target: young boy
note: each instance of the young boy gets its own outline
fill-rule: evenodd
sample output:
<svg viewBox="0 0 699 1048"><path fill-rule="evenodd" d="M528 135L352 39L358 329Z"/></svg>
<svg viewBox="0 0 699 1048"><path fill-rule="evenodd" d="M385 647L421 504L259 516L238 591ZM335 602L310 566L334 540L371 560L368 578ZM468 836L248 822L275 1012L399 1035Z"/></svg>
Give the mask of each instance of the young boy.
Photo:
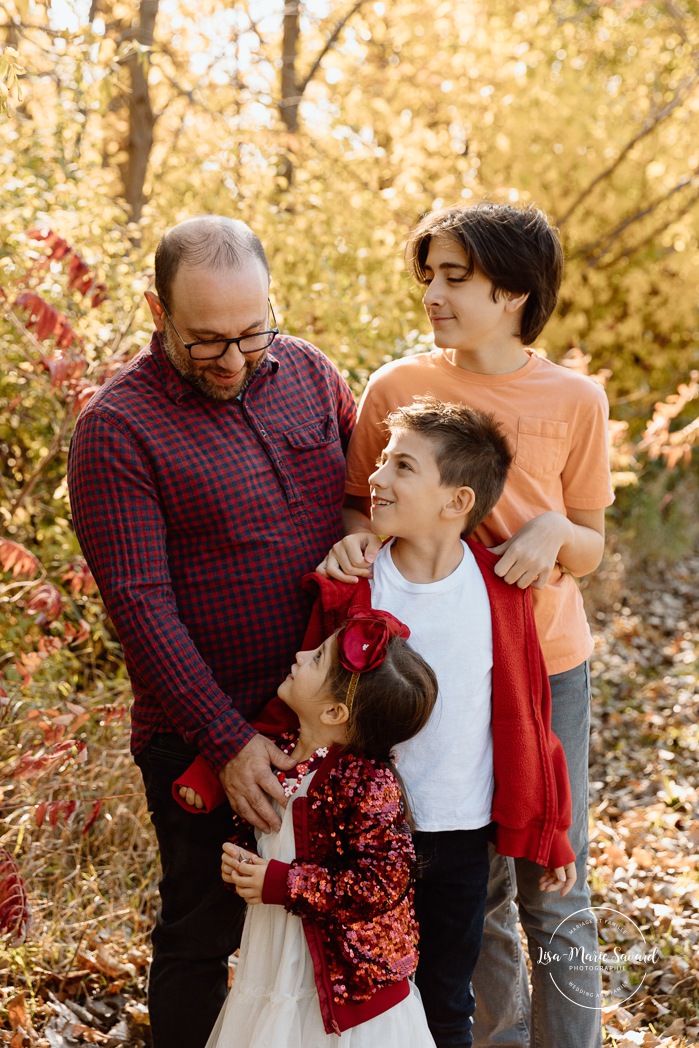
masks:
<svg viewBox="0 0 699 1048"><path fill-rule="evenodd" d="M417 874L415 908L420 928L420 961L415 975L437 1048L470 1048L474 1003L470 985L481 942L489 867L488 843L493 837L499 853L527 858L538 867L538 889L568 893L575 880L574 856L566 835L570 814L569 788L562 748L550 730L550 691L534 623L530 592L509 586L491 570L498 558L479 544L462 541L498 501L511 460L509 446L491 417L465 407L427 399L396 411L387 420L391 438L371 479L371 518L376 532L393 536L376 556L372 580L353 585L315 575L306 580L318 593L308 630L320 637L333 631L348 615L369 604L401 616L411 630L411 644L434 669L439 685L437 704L428 724L414 739L397 747L397 766L408 794L416 827ZM512 645L513 634L526 643Z"/></svg>
<svg viewBox="0 0 699 1048"><path fill-rule="evenodd" d="M565 748L573 797L571 840L577 856L578 880L568 896L538 896L538 872L525 860L492 861L484 941L474 983L478 1003L474 1044L526 1048L530 1043L538 1048L597 1048L601 1043L599 971L593 960L599 949L591 910L583 922L562 921L591 904L586 878L588 823L589 658L593 642L575 578L593 571L603 556L604 509L613 501L607 451L607 403L602 387L529 351L555 307L563 269L563 254L556 234L540 210L483 203L428 213L412 233L405 251L409 270L425 287L424 304L434 330L435 350L386 364L372 376L360 404L359 419L348 452L346 515L349 535L328 556L324 569L339 580L369 574L379 545L368 521L368 479L385 439L384 418L396 407L425 392L445 401L459 401L495 414L516 453L501 500L475 530L475 536L495 553L496 573L511 586L532 591L538 633L550 677L553 706L552 727ZM533 1003L531 1018L527 975L516 925L515 895L531 950ZM512 646L522 646L526 639L512 631ZM546 967L538 962L543 950L552 961ZM581 948L591 961L578 964ZM574 984L575 993L558 990Z"/></svg>

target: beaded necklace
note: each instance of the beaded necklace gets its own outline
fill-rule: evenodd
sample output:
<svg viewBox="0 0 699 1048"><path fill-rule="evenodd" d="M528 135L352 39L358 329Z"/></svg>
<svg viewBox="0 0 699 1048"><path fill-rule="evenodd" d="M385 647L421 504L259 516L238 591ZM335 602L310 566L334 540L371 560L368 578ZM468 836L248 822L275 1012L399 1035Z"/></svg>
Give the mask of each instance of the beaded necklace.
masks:
<svg viewBox="0 0 699 1048"><path fill-rule="evenodd" d="M278 771L277 776L284 790L285 796L289 797L298 790L304 777L316 769L327 755L329 751L328 747L323 746L318 748L304 761L296 765L296 777L293 781L288 778L289 773ZM288 733L278 744L278 748L288 755L294 748L298 739L298 735L294 733Z"/></svg>

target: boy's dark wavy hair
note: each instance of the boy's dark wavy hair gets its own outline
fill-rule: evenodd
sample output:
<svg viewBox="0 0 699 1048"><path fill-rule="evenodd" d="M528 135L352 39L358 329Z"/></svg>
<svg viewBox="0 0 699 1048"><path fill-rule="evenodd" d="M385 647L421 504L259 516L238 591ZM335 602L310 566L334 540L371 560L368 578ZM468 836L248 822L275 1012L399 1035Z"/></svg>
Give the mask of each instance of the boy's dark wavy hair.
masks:
<svg viewBox="0 0 699 1048"><path fill-rule="evenodd" d="M465 251L470 269L466 276L471 277L476 267L493 283L492 296L494 302L503 291L530 294L524 306L518 336L524 345L533 345L556 307L563 272L564 258L558 234L543 211L535 206L519 207L483 201L474 205L449 207L427 213L411 232L406 246L405 257L408 270L418 283L425 284L425 266L431 240L436 236L452 240Z"/></svg>

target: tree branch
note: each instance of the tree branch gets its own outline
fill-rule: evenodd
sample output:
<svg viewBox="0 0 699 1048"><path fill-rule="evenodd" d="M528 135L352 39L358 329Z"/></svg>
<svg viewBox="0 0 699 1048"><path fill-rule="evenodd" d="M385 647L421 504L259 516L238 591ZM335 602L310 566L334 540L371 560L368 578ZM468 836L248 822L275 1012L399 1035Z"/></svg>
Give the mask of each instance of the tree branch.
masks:
<svg viewBox="0 0 699 1048"><path fill-rule="evenodd" d="M651 202L645 207L628 216L613 229L605 233L595 241L588 243L570 253L570 258L586 257L591 264L595 265L609 250L612 244L631 226L654 212L661 204L665 203L678 192L695 182L697 175L697 170L682 179L678 183L665 193Z"/></svg>
<svg viewBox="0 0 699 1048"><path fill-rule="evenodd" d="M580 193L556 223L560 229L580 205L594 190L601 182L609 178L615 172L635 146L670 116L677 107L683 104L691 94L699 81L699 72L692 76L685 78L671 101L649 118L637 134L625 145L612 164L598 174Z"/></svg>
<svg viewBox="0 0 699 1048"><path fill-rule="evenodd" d="M666 221L653 228L647 235L631 247L623 250L596 268L602 270L611 268L624 258L628 259L632 257L648 244L652 242L658 237L671 225L677 221L693 208L695 204L699 199L699 190L692 195L683 207Z"/></svg>
<svg viewBox="0 0 699 1048"><path fill-rule="evenodd" d="M334 46L340 34L349 21L368 0L357 0L347 13L338 23L313 63L310 70L302 83L298 85L299 96L302 97L308 85L313 79L318 71L323 59Z"/></svg>

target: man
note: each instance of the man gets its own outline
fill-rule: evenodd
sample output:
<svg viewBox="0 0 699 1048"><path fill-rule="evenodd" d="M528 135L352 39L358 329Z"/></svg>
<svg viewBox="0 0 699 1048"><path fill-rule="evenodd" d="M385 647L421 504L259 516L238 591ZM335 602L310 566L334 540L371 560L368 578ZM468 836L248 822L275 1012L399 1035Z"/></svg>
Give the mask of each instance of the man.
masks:
<svg viewBox="0 0 699 1048"><path fill-rule="evenodd" d="M227 956L238 946L242 900L224 888L220 874L220 845L228 834L227 806L195 817L182 810L171 797L172 782L199 752L219 774L232 807L262 830L280 825L268 798L285 799L274 769L287 769L293 762L248 723L286 674L303 635L308 610L297 582L342 534L341 507L344 485L344 454L356 416L352 394L335 368L316 348L298 339L279 335L268 300L269 268L261 242L244 223L211 215L180 223L163 237L155 256L155 292L146 295L156 329L149 345L100 390L80 416L70 449L68 477L75 530L122 644L133 689L132 750L142 773L162 860L161 907L154 932L148 1002L155 1048L203 1047L226 994Z"/></svg>

